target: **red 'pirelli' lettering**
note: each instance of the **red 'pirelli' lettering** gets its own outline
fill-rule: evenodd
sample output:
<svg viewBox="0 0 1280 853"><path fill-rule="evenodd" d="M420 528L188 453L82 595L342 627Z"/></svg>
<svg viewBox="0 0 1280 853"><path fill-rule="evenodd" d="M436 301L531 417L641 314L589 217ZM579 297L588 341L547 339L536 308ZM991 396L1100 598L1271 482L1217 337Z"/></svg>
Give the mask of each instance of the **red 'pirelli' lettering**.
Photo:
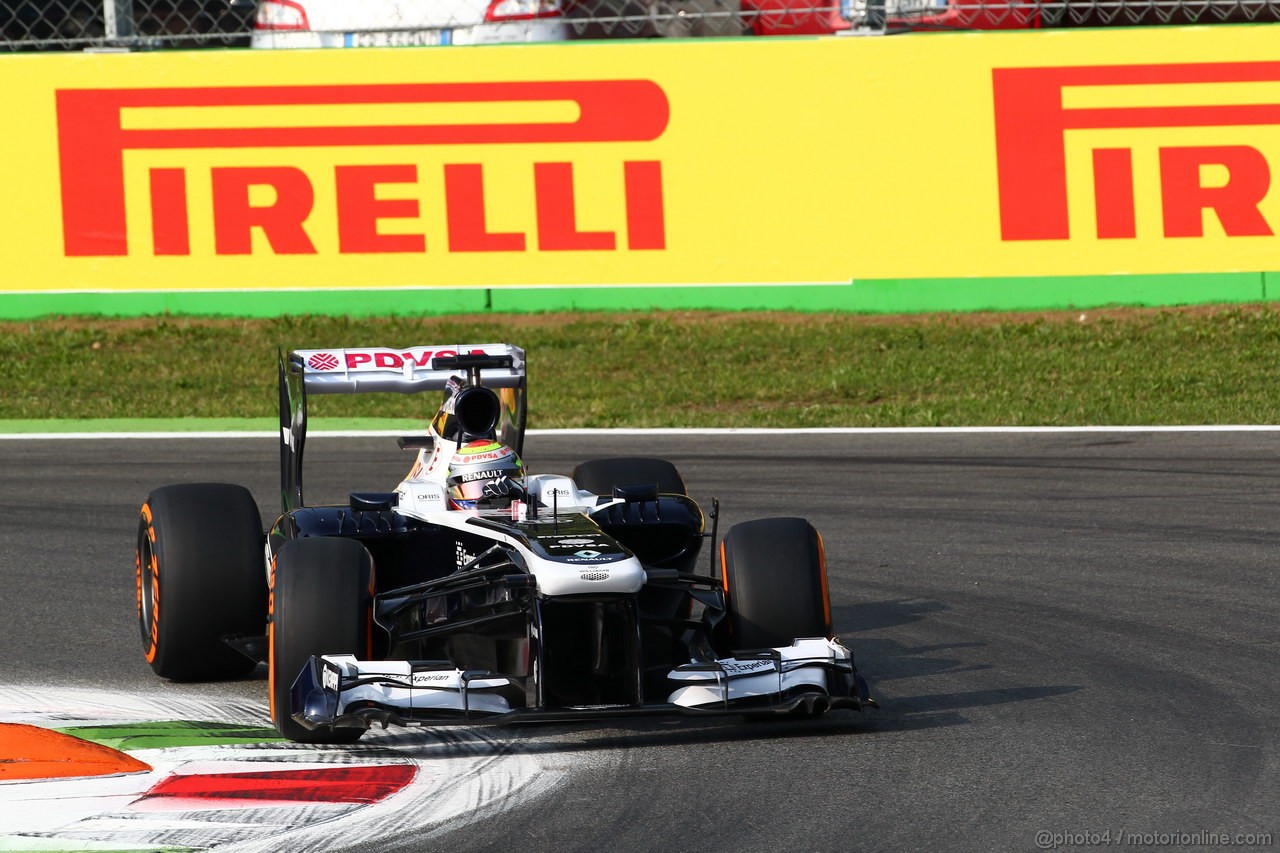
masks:
<svg viewBox="0 0 1280 853"><path fill-rule="evenodd" d="M483 168L481 164L446 164L444 168L447 222L450 252L524 251L526 247L525 234L518 232L491 232L487 231L484 194Z"/></svg>
<svg viewBox="0 0 1280 853"><path fill-rule="evenodd" d="M315 254L316 250L305 230L304 223L314 205L314 191L305 173L294 167L237 167L212 169L215 250L218 255L252 254L252 229L261 228L276 254ZM273 189L276 197L273 203L266 205L252 205L250 188L254 186L267 186Z"/></svg>
<svg viewBox="0 0 1280 853"><path fill-rule="evenodd" d="M380 234L378 228L379 219L416 219L419 214L419 202L415 199L378 199L377 186L385 184L417 184L417 168L413 165L374 165L370 166L339 166L334 170L338 213L339 253L373 253L424 252L426 248L425 236L421 234Z"/></svg>
<svg viewBox="0 0 1280 853"><path fill-rule="evenodd" d="M1161 148L1160 156L1164 233L1167 237L1203 237L1203 211L1213 209L1227 236L1269 236L1274 234L1257 207L1270 189L1270 174L1267 162L1260 151L1249 146L1213 146L1201 147ZM1217 165L1227 169L1228 177L1226 184L1209 187L1202 185L1202 166Z"/></svg>
<svg viewBox="0 0 1280 853"><path fill-rule="evenodd" d="M613 250L616 244L614 231L577 231L572 163L535 163L534 170L539 249L544 250Z"/></svg>
<svg viewBox="0 0 1280 853"><path fill-rule="evenodd" d="M90 89L63 89L56 92L64 249L70 257L126 255L128 250L123 161L126 150L275 148L357 146L615 142L655 140L666 130L670 108L662 88L648 79L527 82L422 83L364 85ZM575 106L576 119L568 121L333 126L162 128L126 129L121 115L125 109L145 108L162 111L167 108L371 104L491 103L497 111L506 103L548 103L567 102Z"/></svg>
<svg viewBox="0 0 1280 853"><path fill-rule="evenodd" d="M178 168L157 168L150 170L150 186L152 221L153 248L156 255L190 255L190 245L185 170Z"/></svg>
<svg viewBox="0 0 1280 853"><path fill-rule="evenodd" d="M1136 237L1136 222L1133 180L1132 150L1125 149L1094 149L1093 158L1097 236L1101 239L1132 238Z"/></svg>
<svg viewBox="0 0 1280 853"><path fill-rule="evenodd" d="M661 165L659 161L629 161L624 163L624 180L627 205L626 209L628 248L634 250L659 250L665 248L665 218L663 202Z"/></svg>

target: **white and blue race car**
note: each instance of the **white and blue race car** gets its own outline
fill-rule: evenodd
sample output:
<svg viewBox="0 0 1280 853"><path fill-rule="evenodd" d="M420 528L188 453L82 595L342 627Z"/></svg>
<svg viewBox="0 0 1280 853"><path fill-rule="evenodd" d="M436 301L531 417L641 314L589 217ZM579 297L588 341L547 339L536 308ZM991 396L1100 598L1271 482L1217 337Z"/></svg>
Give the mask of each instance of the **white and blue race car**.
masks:
<svg viewBox="0 0 1280 853"><path fill-rule="evenodd" d="M473 724L663 714L784 716L874 705L850 653L833 634L822 536L802 518L773 518L737 524L700 560L704 539L716 544L718 501L706 512L689 496L677 468L662 459L627 457L584 461L568 475L526 475L519 461L526 418L525 352L509 343L294 351L279 360L282 514L264 536L256 503L246 488L225 484L182 484L155 489L142 507L137 550L138 614L145 656L159 676L180 681L241 677L265 660L269 669L271 719L285 737L304 742L352 742L373 725ZM302 468L308 394L443 391L445 398L426 435L399 440L418 454L408 475L393 492L351 494L343 505L309 506L303 501Z"/></svg>

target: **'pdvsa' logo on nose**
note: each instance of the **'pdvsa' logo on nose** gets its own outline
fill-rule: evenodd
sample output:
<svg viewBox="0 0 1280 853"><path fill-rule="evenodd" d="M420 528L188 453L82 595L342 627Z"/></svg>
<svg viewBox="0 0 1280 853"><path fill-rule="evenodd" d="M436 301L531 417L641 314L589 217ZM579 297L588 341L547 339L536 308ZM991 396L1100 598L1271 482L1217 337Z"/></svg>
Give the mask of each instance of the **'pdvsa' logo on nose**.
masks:
<svg viewBox="0 0 1280 853"><path fill-rule="evenodd" d="M59 90L56 95L65 255L70 256L127 256L128 242L124 153L184 149L311 149L323 147L428 146L641 142L656 140L666 129L670 108L664 91L651 80L590 80L585 81ZM219 255L251 255L254 229L262 231L274 254L316 254L318 248L307 223L319 197L336 199L337 251L344 254L444 251L455 252L617 250L622 242L629 251L666 248L661 161L622 159L613 186L594 189L619 195L623 210L616 230L579 230L575 216L574 162L547 158L542 147L531 167L536 223L527 231L490 231L486 221L484 164L474 162L429 164L443 174L426 176L416 163L342 163L323 176L289 165L249 166L221 166L206 170L212 206L214 252ZM228 127L163 127L164 110L198 107L338 107L369 105L415 106L427 104L482 104L495 112L483 123L430 123ZM188 169L169 166L147 170L155 255L191 255ZM429 246L423 233L384 233L380 222L418 219L419 203L412 193L429 178L443 177L442 209L448 247ZM571 105L575 120L500 120L510 106ZM142 127L130 127L123 117L125 110L145 110L153 117Z"/></svg>
<svg viewBox="0 0 1280 853"><path fill-rule="evenodd" d="M1280 62L1242 62L1078 67L1000 68L992 70L1001 230L1003 241L1070 239L1066 139L1068 131L1214 127L1238 133L1240 128L1280 124L1280 104L1266 102L1242 103L1112 106L1068 105L1068 95L1084 95L1129 86L1128 98L1137 99L1143 87L1164 86L1176 93L1179 85L1272 83L1280 81ZM1163 145L1157 150L1163 236L1167 237L1203 237L1204 211L1213 211L1227 236L1266 236L1274 233L1259 207L1271 187L1269 162L1260 149L1246 144L1188 146ZM1137 233L1133 150L1129 146L1099 147L1091 151L1097 237L1103 239L1135 238ZM1202 167L1210 167L1226 181L1204 182Z"/></svg>

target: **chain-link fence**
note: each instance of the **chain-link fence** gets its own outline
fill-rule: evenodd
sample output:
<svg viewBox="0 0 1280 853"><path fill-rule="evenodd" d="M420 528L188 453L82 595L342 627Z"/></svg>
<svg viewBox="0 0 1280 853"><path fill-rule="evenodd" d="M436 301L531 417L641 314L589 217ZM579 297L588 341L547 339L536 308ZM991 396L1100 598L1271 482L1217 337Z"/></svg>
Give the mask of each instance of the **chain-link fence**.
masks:
<svg viewBox="0 0 1280 853"><path fill-rule="evenodd" d="M257 46L262 47L467 44L583 38L623 38L900 32L955 29L1001 29L1213 23L1280 22L1280 0L203 0L0 0L0 50L144 49L211 46Z"/></svg>
<svg viewBox="0 0 1280 853"><path fill-rule="evenodd" d="M115 47L178 47L196 45L248 45L257 5L256 0L217 0L211 3L192 0L0 0L0 48L11 50L43 50Z"/></svg>

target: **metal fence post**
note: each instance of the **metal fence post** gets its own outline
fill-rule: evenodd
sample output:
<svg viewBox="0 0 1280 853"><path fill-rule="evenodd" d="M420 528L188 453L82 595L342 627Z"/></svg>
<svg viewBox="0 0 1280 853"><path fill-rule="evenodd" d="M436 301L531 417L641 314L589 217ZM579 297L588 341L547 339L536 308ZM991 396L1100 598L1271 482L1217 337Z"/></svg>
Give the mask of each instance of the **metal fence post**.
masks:
<svg viewBox="0 0 1280 853"><path fill-rule="evenodd" d="M130 38L134 34L132 0L104 0L104 10L105 34L108 41L124 40Z"/></svg>

